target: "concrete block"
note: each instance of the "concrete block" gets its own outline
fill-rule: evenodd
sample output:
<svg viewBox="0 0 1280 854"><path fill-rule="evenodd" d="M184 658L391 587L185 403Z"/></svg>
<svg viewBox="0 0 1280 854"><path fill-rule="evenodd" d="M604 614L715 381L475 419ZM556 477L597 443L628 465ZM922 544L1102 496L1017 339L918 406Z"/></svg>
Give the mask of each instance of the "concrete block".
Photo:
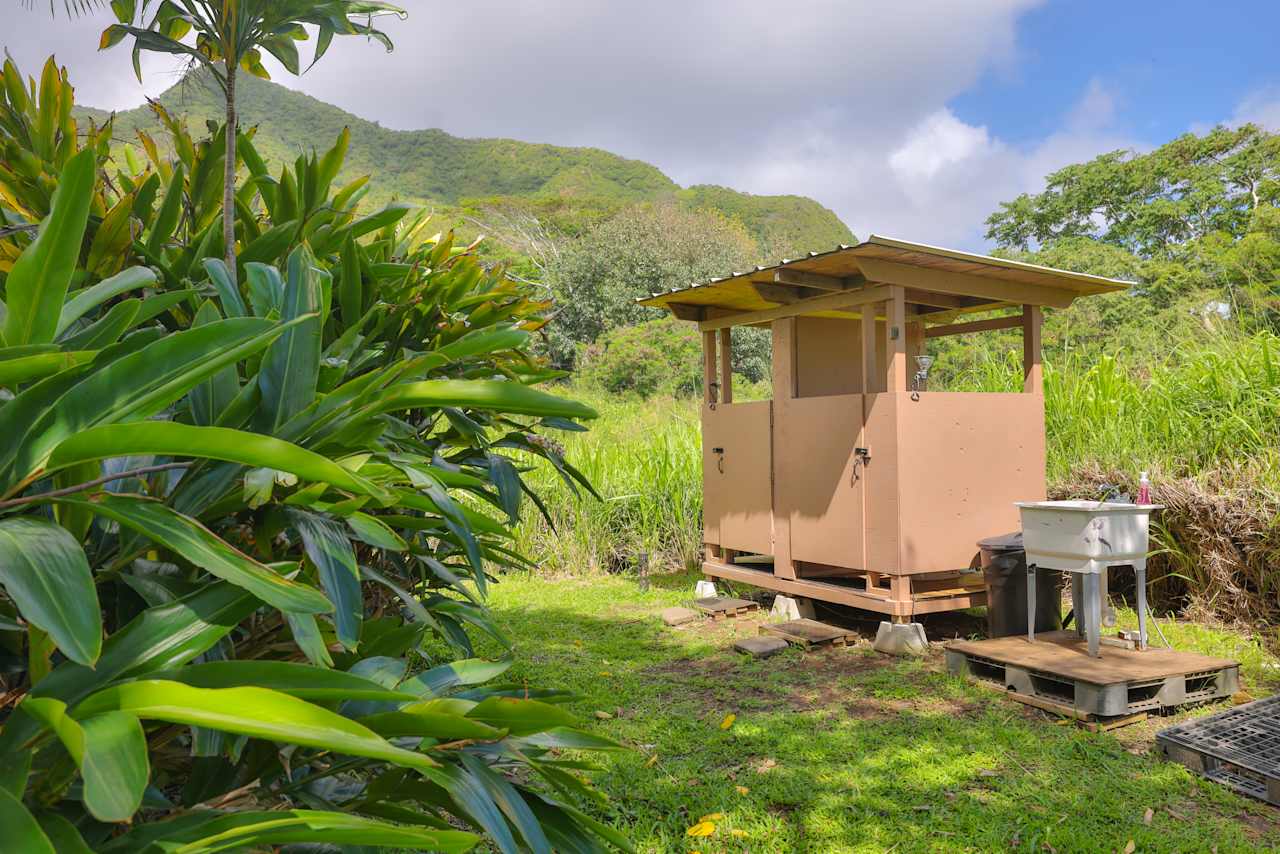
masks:
<svg viewBox="0 0 1280 854"><path fill-rule="evenodd" d="M763 636L740 639L734 643L734 649L757 658L766 658L774 655L787 648L789 644L780 638Z"/></svg>
<svg viewBox="0 0 1280 854"><path fill-rule="evenodd" d="M893 655L926 655L928 650L928 643L923 626L919 623L901 624L894 624L886 621L879 624L873 647L876 651Z"/></svg>
<svg viewBox="0 0 1280 854"><path fill-rule="evenodd" d="M682 607L672 607L663 610L660 615L663 622L669 626L677 626L698 620L700 616L697 612L691 609Z"/></svg>
<svg viewBox="0 0 1280 854"><path fill-rule="evenodd" d="M770 617L772 621L781 622L802 619L816 619L816 614L812 601L805 598L795 598L779 595L774 600Z"/></svg>
<svg viewBox="0 0 1280 854"><path fill-rule="evenodd" d="M718 595L714 582L708 579L704 579L696 582L695 591L695 598L702 598L717 597Z"/></svg>

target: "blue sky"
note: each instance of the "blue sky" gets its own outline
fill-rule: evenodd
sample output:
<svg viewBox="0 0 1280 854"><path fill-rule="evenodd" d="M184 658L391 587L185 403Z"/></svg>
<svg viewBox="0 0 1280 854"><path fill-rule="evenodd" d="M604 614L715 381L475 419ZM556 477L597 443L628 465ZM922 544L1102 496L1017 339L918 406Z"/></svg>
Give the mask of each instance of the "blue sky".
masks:
<svg viewBox="0 0 1280 854"><path fill-rule="evenodd" d="M716 183L759 194L807 194L834 210L862 237L871 232L968 249L986 249L983 221L1004 200L1040 188L1047 172L1116 148L1148 149L1190 130L1253 119L1280 130L1280 65L1275 44L1280 28L1280 4L1049 0L789 0L783 14L777 0L647 0L643 3L590 0L477 0L442 11L429 0L401 0L410 17L384 25L398 47L391 55L361 39L338 39L323 61L301 79L274 68L276 80L393 128L438 127L462 136L499 136L558 144L595 146L654 163L682 184ZM142 87L133 79L126 48L96 52L97 35L109 19L105 11L83 20L50 19L47 4L7 9L0 43L29 71L53 51L68 66L81 102L115 109L132 106L170 86L181 72L171 56L147 55Z"/></svg>
<svg viewBox="0 0 1280 854"><path fill-rule="evenodd" d="M952 108L965 122L987 126L1011 143L1029 144L1054 131L1080 100L1080 96L1095 80L1114 100L1114 121L1148 144L1157 145L1191 129L1229 120L1240 106L1258 98L1280 98L1280 52L1276 51L1280 27L1280 3L1255 0L1214 4L1184 0L1153 2L1081 0L1075 3L1058 0L1031 9L1018 16L1016 58L1008 67L991 69L975 87L950 101Z"/></svg>

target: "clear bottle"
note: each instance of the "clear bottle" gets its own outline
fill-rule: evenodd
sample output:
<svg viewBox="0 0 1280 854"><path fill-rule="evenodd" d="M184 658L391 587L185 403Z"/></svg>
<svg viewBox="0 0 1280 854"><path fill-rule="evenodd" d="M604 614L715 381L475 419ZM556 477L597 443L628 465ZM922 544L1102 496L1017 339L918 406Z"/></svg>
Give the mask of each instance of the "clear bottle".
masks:
<svg viewBox="0 0 1280 854"><path fill-rule="evenodd" d="M1150 481L1148 476L1148 472L1144 471L1140 473L1138 494L1136 503L1140 505L1146 505L1151 503Z"/></svg>

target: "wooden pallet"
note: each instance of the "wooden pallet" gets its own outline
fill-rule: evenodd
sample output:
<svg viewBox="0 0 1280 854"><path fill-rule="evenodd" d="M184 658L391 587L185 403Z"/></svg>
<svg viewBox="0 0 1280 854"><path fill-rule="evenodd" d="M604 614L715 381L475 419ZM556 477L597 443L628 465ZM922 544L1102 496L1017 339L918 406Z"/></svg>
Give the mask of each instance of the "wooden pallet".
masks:
<svg viewBox="0 0 1280 854"><path fill-rule="evenodd" d="M845 646L858 637L856 632L808 619L799 619L781 623L761 625L759 633L779 637L789 642L806 648L819 645Z"/></svg>
<svg viewBox="0 0 1280 854"><path fill-rule="evenodd" d="M1020 636L976 641L959 641L946 645L946 657L950 673L988 680L1013 693L1042 700L1102 718L1112 719L1228 697L1239 689L1239 663L1230 660L1161 649L1139 651L1103 644L1099 657L1088 656L1084 641L1073 632L1052 632L1037 636L1035 644Z"/></svg>
<svg viewBox="0 0 1280 854"><path fill-rule="evenodd" d="M1072 706L1043 699L1036 696L1007 692L1006 696L1012 700L1064 718L1063 722L1073 721L1082 727L1094 732L1104 732L1141 722L1148 718L1148 712L1141 712L1113 717L1103 717L1077 709Z"/></svg>
<svg viewBox="0 0 1280 854"><path fill-rule="evenodd" d="M698 599L694 601L694 607L699 611L717 621L741 615L759 608L758 602L730 597L721 597L717 596Z"/></svg>

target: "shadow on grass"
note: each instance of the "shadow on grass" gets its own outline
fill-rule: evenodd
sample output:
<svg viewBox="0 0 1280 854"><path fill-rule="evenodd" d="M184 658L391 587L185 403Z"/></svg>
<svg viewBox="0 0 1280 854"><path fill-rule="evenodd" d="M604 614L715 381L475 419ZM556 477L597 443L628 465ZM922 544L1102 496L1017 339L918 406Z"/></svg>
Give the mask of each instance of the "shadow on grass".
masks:
<svg viewBox="0 0 1280 854"><path fill-rule="evenodd" d="M729 651L733 637L756 633L754 622L731 620L669 631L652 614L673 597L642 593L616 583L587 580L527 591L529 600L498 603L496 613L518 645L516 677L531 685L568 688L582 694L573 711L590 721L599 710L614 716L593 727L635 749L606 756L595 785L611 799L598 815L625 829L642 850L838 851L843 850L1122 850L1131 839L1140 851L1256 850L1259 845L1280 843L1274 816L1151 755L1132 755L1115 737L1055 725L1039 715L1002 702L997 693L945 676L938 661L889 660L861 648L808 653L792 650L762 663ZM690 589L693 573L650 577L655 590ZM686 838L686 828L718 812L712 839ZM730 711L738 717L728 730L719 726Z"/></svg>

